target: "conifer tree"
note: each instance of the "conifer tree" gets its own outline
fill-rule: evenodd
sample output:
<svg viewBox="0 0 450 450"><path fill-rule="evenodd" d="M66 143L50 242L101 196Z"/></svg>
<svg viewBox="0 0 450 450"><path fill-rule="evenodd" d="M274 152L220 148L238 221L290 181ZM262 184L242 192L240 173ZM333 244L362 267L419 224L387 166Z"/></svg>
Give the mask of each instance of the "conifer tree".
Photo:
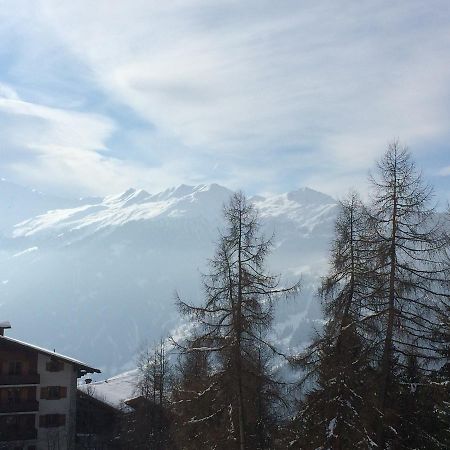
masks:
<svg viewBox="0 0 450 450"><path fill-rule="evenodd" d="M265 265L272 243L261 235L257 212L242 193L236 193L224 208L225 228L219 239L215 255L209 262L210 271L204 278L205 302L199 306L189 305L178 298L178 304L182 313L192 318L197 324L198 333L195 340L207 345L201 349L189 344L185 352L208 352L213 374L206 390L216 393L204 415L195 419L206 422L226 413L229 421L223 423L226 428L226 439L221 442L209 442L210 448L222 448L221 445L241 450L262 448L261 430L268 416L261 411L268 411L270 403L277 397L274 391L275 383L266 364L261 364L257 349L264 348L276 353L275 347L268 341L268 334L271 328L275 300L281 296L295 293L298 285L285 288L279 286L279 277L268 274ZM255 408L255 389L266 394L259 396L260 404ZM193 394L192 401L198 397L198 392Z"/></svg>
<svg viewBox="0 0 450 450"><path fill-rule="evenodd" d="M397 400L400 390L399 375L408 365L408 358L415 356L417 363L417 370L420 375L427 374L427 362L435 359L436 353L433 336L440 304L448 294L448 268L444 262L445 252L448 244L431 202L432 198L432 189L424 183L408 151L397 142L393 142L377 165L376 174L371 178L372 198L370 209L370 243L372 255L376 263L372 271L372 292L370 302L365 307L371 311L373 324L376 330L371 339L377 344L378 380L379 387L377 404L380 413L378 422L377 443L380 448L400 445L398 429L402 419Z"/></svg>
<svg viewBox="0 0 450 450"><path fill-rule="evenodd" d="M216 449L224 448L228 445L226 431L229 420L225 401L219 389L219 374L212 368L210 352L204 350L209 343L200 339L192 338L188 348L182 353L176 369L176 377L172 394L172 409L175 420L174 432L176 441L182 450L208 450L213 443L223 442L223 447L217 444Z"/></svg>
<svg viewBox="0 0 450 450"><path fill-rule="evenodd" d="M422 448L445 448L449 435L444 431L448 413L448 402L437 397L448 399L445 377L447 352L446 341L448 321L449 286L448 241L439 216L431 205L432 189L424 184L407 150L393 141L377 166L376 174L370 179L373 189L371 202L365 209L354 196L344 204L336 225L336 237L333 248L330 272L323 282L320 290L326 322L324 328L300 360L307 376L315 374L315 386L305 398L299 417L304 440L302 448ZM379 388L372 390L358 383L358 378Z"/></svg>
<svg viewBox="0 0 450 450"><path fill-rule="evenodd" d="M435 417L439 428L438 435L438 441L443 444L443 448L450 448L450 294L442 303L435 334L439 357L435 363L435 369L432 375L432 392L435 402Z"/></svg>
<svg viewBox="0 0 450 450"><path fill-rule="evenodd" d="M335 237L331 253L330 270L327 276L323 279L319 292L322 302L326 324L322 332L318 334L311 345L299 360L307 378L313 376L314 388L307 394L297 419L302 424L298 440L302 448L308 449L325 448L329 449L372 448L374 444L372 439L373 435L367 419L372 401L367 386L374 374L370 367L370 347L366 341L367 334L363 306L367 301L371 260L365 235L367 226L367 219L364 207L355 192L340 204L340 213L335 224Z"/></svg>
<svg viewBox="0 0 450 450"><path fill-rule="evenodd" d="M165 450L174 448L171 436L171 419L169 411L170 376L169 363L166 353L164 340L161 340L154 348L146 347L138 354L137 363L137 371L138 379L131 406L133 412L124 414L122 423L121 444L124 448Z"/></svg>

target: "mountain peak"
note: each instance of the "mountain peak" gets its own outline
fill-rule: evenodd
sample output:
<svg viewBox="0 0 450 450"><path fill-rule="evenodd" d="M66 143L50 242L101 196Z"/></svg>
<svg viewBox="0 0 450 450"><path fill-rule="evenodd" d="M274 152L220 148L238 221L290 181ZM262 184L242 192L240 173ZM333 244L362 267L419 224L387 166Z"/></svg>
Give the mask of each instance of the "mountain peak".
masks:
<svg viewBox="0 0 450 450"><path fill-rule="evenodd" d="M287 198L292 201L302 204L318 204L316 203L325 204L333 204L337 201L330 196L321 192L315 190L308 187L302 187L294 191L292 191L287 194Z"/></svg>
<svg viewBox="0 0 450 450"><path fill-rule="evenodd" d="M195 186L188 185L184 184L181 184L172 189L171 196L177 198L184 197L191 194L195 191Z"/></svg>
<svg viewBox="0 0 450 450"><path fill-rule="evenodd" d="M226 196L227 196L231 195L232 191L225 187L216 183L212 183L210 184L206 184L200 185L196 187L196 191L199 192L205 193L207 192L213 195L216 195L221 197L225 195Z"/></svg>
<svg viewBox="0 0 450 450"><path fill-rule="evenodd" d="M162 201L172 199L181 199L184 197L202 195L208 194L214 197L217 197L218 201L222 202L224 197L226 197L230 195L232 191L216 183L210 184L202 184L194 186L192 185L181 184L175 187L170 188L153 196L153 200Z"/></svg>
<svg viewBox="0 0 450 450"><path fill-rule="evenodd" d="M131 204L141 203L149 199L150 195L148 192L142 189L130 188L120 194L106 197L105 200L106 203L123 203L124 206L127 206Z"/></svg>

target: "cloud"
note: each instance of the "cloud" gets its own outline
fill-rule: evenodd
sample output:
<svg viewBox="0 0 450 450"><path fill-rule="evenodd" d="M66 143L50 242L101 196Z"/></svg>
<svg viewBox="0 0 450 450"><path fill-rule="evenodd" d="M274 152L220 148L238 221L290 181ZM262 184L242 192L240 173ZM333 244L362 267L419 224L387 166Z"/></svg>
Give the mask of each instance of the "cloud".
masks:
<svg viewBox="0 0 450 450"><path fill-rule="evenodd" d="M419 105L437 107L435 100L448 80L449 70L445 56L449 41L446 23L418 24L411 30L408 23L422 13L417 5L390 6L389 2L375 8L352 6L344 1L344 8L332 2L312 3L288 2L289 9L270 2L215 2L215 9L202 1L188 0L162 6L157 2L116 3L113 9L108 1L98 1L95 11L82 1L64 5L60 2L49 2L49 17L61 36L78 55L84 55L104 87L135 108L152 122L179 134L187 143L232 146L240 136L274 140L286 134L295 142L301 141L302 131L329 127L333 130L344 125L369 124L376 115L376 128L381 128L381 113L386 111L397 127L406 128L404 109L417 113Z"/></svg>
<svg viewBox="0 0 450 450"><path fill-rule="evenodd" d="M0 101L1 99L14 100L18 100L19 98L17 93L13 88L6 84L2 83L0 83Z"/></svg>
<svg viewBox="0 0 450 450"><path fill-rule="evenodd" d="M54 108L20 100L16 94L15 98L0 97L0 112L17 117L19 123L28 119L39 121L45 129L44 134L40 129L35 129L32 135L27 136L26 146L31 149L35 149L39 152L45 151L51 153L57 153L59 148L70 148L77 151L96 151L105 149L105 141L112 133L114 129L113 123L108 119L98 115Z"/></svg>
<svg viewBox="0 0 450 450"><path fill-rule="evenodd" d="M114 116L113 109L124 107L149 126L137 134L117 120L112 125L105 116L83 113L81 117L71 113L69 121L82 121L81 127L66 126L59 104L58 117L41 117L45 112L33 109L34 116L51 123L44 142L28 148L41 151L44 144L47 166L58 156L59 129L64 129L67 166L104 167L104 179L118 177L117 184L148 179L151 172L152 186L166 187L177 176L180 182L213 180L250 189L265 182L293 188L299 180L312 183L318 188L347 191L348 184L358 184L391 138L399 137L420 154L425 143L440 142L448 137L450 78L448 22L450 15L445 1L361 2L312 2L253 0L245 2L190 0L167 2L140 0L112 3L106 0L68 2L42 0L33 11L33 27L28 45L36 47L29 61L35 61L35 54L47 56L45 64L59 73L58 54L62 52L78 65L90 84L105 96L106 115ZM118 148L115 142L133 133L133 145L139 148L140 159L131 160L129 148ZM88 150L81 163L74 148ZM15 104L15 115L23 114L24 105ZM90 189L99 189L101 184L92 180ZM76 128L84 129L82 136L77 136ZM22 60L22 74L27 64Z"/></svg>
<svg viewBox="0 0 450 450"><path fill-rule="evenodd" d="M450 176L450 166L445 166L447 167L444 167L438 171L438 175L444 177Z"/></svg>
<svg viewBox="0 0 450 450"><path fill-rule="evenodd" d="M114 133L116 126L110 119L96 114L84 113L41 105L21 100L16 92L4 86L0 86L0 117L7 119L0 122L0 131L3 137L2 148L2 171L10 173L24 182L72 193L76 190L78 194L106 194L124 189L138 184L153 185L149 178L158 184L162 182L161 176L150 169L108 155L106 142Z"/></svg>

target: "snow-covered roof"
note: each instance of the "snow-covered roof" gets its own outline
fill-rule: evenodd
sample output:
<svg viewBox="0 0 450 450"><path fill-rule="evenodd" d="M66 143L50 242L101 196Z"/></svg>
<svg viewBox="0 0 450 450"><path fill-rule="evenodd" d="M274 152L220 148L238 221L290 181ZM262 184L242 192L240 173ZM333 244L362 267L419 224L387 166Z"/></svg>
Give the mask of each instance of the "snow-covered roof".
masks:
<svg viewBox="0 0 450 450"><path fill-rule="evenodd" d="M138 373L137 369L135 369L101 381L94 382L87 384L79 384L78 389L107 404L117 409L124 410L128 410L129 407L124 402L136 396L136 390L138 377Z"/></svg>
<svg viewBox="0 0 450 450"><path fill-rule="evenodd" d="M43 354L60 359L64 361L74 365L79 369L88 373L101 373L101 371L73 358L39 347L19 340L4 336L0 336L0 342L8 342L12 344L18 345L37 352Z"/></svg>

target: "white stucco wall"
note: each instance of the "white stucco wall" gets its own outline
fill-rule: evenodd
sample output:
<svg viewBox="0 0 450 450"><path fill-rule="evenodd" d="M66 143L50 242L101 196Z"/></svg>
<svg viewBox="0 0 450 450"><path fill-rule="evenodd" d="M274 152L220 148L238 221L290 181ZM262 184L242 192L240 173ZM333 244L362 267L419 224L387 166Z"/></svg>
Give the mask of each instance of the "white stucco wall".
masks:
<svg viewBox="0 0 450 450"><path fill-rule="evenodd" d="M40 375L40 385L37 390L37 399L39 402L39 413L36 418L36 427L38 431L38 450L63 450L70 449L74 443L75 433L76 388L77 376L76 370L72 364L65 362L63 370L56 372L48 372L45 365L50 361L50 356L39 353L38 360L38 372ZM48 414L64 414L66 417L66 425L54 428L39 428L39 417ZM41 389L49 386L59 386L67 388L67 397L62 399L52 400L41 399Z"/></svg>

